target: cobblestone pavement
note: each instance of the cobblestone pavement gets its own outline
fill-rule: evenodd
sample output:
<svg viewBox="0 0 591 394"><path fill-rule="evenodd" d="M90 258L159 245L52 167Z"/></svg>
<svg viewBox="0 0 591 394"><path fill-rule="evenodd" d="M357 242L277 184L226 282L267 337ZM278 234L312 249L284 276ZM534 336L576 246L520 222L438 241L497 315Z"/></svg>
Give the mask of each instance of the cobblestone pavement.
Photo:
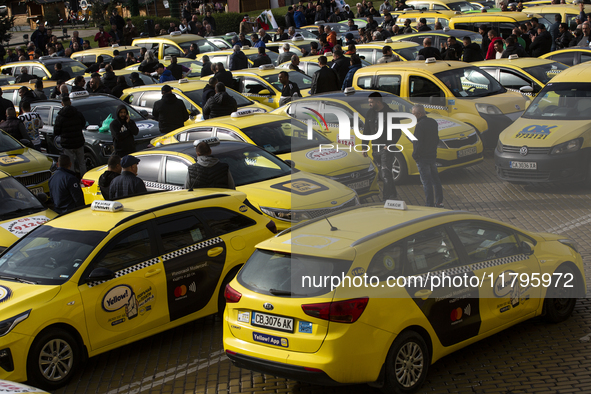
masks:
<svg viewBox="0 0 591 394"><path fill-rule="evenodd" d="M309 385L239 369L233 366L222 351L222 323L218 318L208 317L90 359L70 384L56 393L268 393L379 393L376 389L361 385L334 388ZM591 299L579 300L572 317L562 324L550 325L537 318L520 324L441 359L430 368L429 376L421 392L436 393L554 393L591 392ZM495 176L493 158L487 158L483 163L466 169L455 170L442 174L446 208L466 210L534 231L549 231L562 234L578 242L584 258L588 284L591 272L591 197L589 191L580 186L536 187L505 184ZM413 179L409 184L399 187L399 195L410 204L424 204L423 192L418 179Z"/></svg>

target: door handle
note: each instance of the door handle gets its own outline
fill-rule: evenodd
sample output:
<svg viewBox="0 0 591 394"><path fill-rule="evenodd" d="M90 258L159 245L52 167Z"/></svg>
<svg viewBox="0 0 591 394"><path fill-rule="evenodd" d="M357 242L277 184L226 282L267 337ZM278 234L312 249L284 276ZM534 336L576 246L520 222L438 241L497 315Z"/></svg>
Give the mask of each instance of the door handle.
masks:
<svg viewBox="0 0 591 394"><path fill-rule="evenodd" d="M423 299L427 299L432 293L432 291L430 290L425 289L417 291L414 295L414 297Z"/></svg>
<svg viewBox="0 0 591 394"><path fill-rule="evenodd" d="M145 275L146 278L159 274L162 270L158 268L147 272Z"/></svg>
<svg viewBox="0 0 591 394"><path fill-rule="evenodd" d="M224 250L224 248L222 247L216 247L211 249L210 248L207 253L209 257L214 257L220 255Z"/></svg>

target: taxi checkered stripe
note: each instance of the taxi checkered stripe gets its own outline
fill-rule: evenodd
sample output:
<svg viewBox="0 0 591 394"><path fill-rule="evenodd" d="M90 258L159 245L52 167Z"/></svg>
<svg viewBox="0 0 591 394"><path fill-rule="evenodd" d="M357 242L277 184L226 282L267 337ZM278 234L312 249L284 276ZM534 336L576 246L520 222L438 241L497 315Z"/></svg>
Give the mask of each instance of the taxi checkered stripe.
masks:
<svg viewBox="0 0 591 394"><path fill-rule="evenodd" d="M157 263L161 260L157 257L152 259L142 262L133 266L125 268L115 273L115 279L120 277L139 270L148 267ZM94 282L89 282L87 286L92 287L106 282L108 281L98 281Z"/></svg>
<svg viewBox="0 0 591 394"><path fill-rule="evenodd" d="M195 251L207 247L223 242L221 238L217 237L212 239L196 244L190 246L182 249L180 249L162 256L163 262Z"/></svg>
<svg viewBox="0 0 591 394"><path fill-rule="evenodd" d="M529 257L527 255L521 254L522 255L517 255L500 258L478 263L466 266L459 267L455 267L443 270L421 274L419 277L425 279L429 276L440 276L444 274L451 276L456 275L462 274L466 272L475 271L515 262L525 260Z"/></svg>
<svg viewBox="0 0 591 394"><path fill-rule="evenodd" d="M449 109L445 106L432 105L428 104L423 104L424 108L433 109L447 110Z"/></svg>
<svg viewBox="0 0 591 394"><path fill-rule="evenodd" d="M183 187L161 183L148 181L144 181L144 183L147 187L159 189L168 190L181 190L182 188Z"/></svg>

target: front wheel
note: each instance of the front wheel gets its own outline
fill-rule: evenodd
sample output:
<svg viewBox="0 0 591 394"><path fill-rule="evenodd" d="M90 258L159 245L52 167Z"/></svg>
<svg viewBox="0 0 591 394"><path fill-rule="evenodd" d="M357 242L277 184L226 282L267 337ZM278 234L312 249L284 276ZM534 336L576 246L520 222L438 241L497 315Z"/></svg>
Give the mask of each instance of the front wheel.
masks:
<svg viewBox="0 0 591 394"><path fill-rule="evenodd" d="M387 356L386 365L385 383L382 389L383 393L412 393L419 389L426 379L430 361L429 350L422 336L413 331L406 331L399 335L394 342Z"/></svg>
<svg viewBox="0 0 591 394"><path fill-rule="evenodd" d="M578 277L569 266L561 266L556 271L553 276L552 284L548 289L546 297L544 301L545 314L544 316L545 320L551 323L558 323L567 320L571 315L574 310L576 303L579 284Z"/></svg>
<svg viewBox="0 0 591 394"><path fill-rule="evenodd" d="M84 158L87 172L94 168L98 166L98 165L97 161L92 153L88 152L84 152ZM81 174L82 177L85 174Z"/></svg>
<svg viewBox="0 0 591 394"><path fill-rule="evenodd" d="M54 390L65 385L72 377L75 371L79 366L82 360L80 348L78 342L69 332L58 329L49 329L41 333L34 341L29 353L27 361L27 373L29 381L34 385L47 390Z"/></svg>
<svg viewBox="0 0 591 394"><path fill-rule="evenodd" d="M392 165L392 171L394 182L397 185L403 184L408 178L408 167L405 159L402 153L395 153L395 157L394 161Z"/></svg>

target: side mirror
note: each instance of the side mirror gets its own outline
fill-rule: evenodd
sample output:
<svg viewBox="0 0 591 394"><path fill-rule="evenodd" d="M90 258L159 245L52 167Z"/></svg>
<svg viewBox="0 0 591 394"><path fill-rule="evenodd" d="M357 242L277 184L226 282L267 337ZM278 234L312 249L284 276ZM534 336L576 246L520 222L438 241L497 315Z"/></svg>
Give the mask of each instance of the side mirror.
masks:
<svg viewBox="0 0 591 394"><path fill-rule="evenodd" d="M90 282L108 280L115 278L115 273L112 271L108 269L103 267L99 267L99 268L94 269L90 274L85 280L86 283Z"/></svg>
<svg viewBox="0 0 591 394"><path fill-rule="evenodd" d="M524 241L523 241L520 246L520 252L526 255L532 255L534 252L532 246L528 243Z"/></svg>
<svg viewBox="0 0 591 394"><path fill-rule="evenodd" d="M199 112L197 110L193 110L191 111L190 112L190 116L193 117L197 117L195 116L199 115Z"/></svg>
<svg viewBox="0 0 591 394"><path fill-rule="evenodd" d="M147 110L140 110L139 112L144 118L148 118L149 114Z"/></svg>
<svg viewBox="0 0 591 394"><path fill-rule="evenodd" d="M46 80L48 80L48 78L49 77L45 76L41 79Z"/></svg>
<svg viewBox="0 0 591 394"><path fill-rule="evenodd" d="M26 139L21 139L20 142L23 145L28 148L34 148L34 146L32 142L30 140Z"/></svg>
<svg viewBox="0 0 591 394"><path fill-rule="evenodd" d="M531 93L533 92L533 88L530 86L524 86L519 89L521 91L519 92L526 93Z"/></svg>
<svg viewBox="0 0 591 394"><path fill-rule="evenodd" d="M35 196L37 199L41 204L45 204L47 202L48 198L48 196L44 193L43 192L41 193L35 194Z"/></svg>
<svg viewBox="0 0 591 394"><path fill-rule="evenodd" d="M295 168L296 165L294 161L290 160L285 160L285 164L286 162L292 169Z"/></svg>
<svg viewBox="0 0 591 394"><path fill-rule="evenodd" d="M262 90L257 94L262 95L267 95L267 96L271 95L270 91L266 89Z"/></svg>

